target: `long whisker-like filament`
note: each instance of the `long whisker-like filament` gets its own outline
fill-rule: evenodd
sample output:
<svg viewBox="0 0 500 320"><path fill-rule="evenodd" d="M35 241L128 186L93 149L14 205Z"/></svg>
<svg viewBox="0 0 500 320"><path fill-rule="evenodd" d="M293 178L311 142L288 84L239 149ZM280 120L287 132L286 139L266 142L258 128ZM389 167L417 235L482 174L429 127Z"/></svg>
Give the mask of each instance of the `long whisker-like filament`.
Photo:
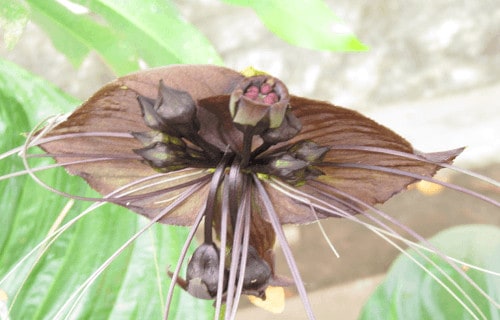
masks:
<svg viewBox="0 0 500 320"><path fill-rule="evenodd" d="M20 266L24 264L29 257L30 257L42 247L46 247L46 248L50 247L52 243L56 240L58 236L79 220L84 216L98 207L103 205L105 203L96 203L98 204L93 204L88 208L84 211L66 223L58 229L46 237L38 244L32 249L12 267L10 271L0 280L0 285L16 272Z"/></svg>
<svg viewBox="0 0 500 320"><path fill-rule="evenodd" d="M289 246L278 218L271 201L261 182L256 175L252 175L253 179L264 205L270 221L277 236L291 272L296 286L304 306L308 319L312 320L315 319L310 302L307 295L303 282Z"/></svg>
<svg viewBox="0 0 500 320"><path fill-rule="evenodd" d="M426 267L414 257L401 247L383 234L376 231L376 229L369 229L374 232L383 239L403 254L419 267L426 272L430 276L450 294L474 319L479 319L475 313L468 307L458 295L454 292L436 275L428 268ZM418 252L417 253L430 263L438 270L440 274L446 277L471 303L476 311L480 314L482 319L486 320L487 319L483 312L471 298L461 288L452 278L448 276L445 271L426 256Z"/></svg>
<svg viewBox="0 0 500 320"><path fill-rule="evenodd" d="M83 296L84 293L87 289L94 281L116 258L119 255L132 243L152 226L166 215L173 210L190 196L202 187L205 183L199 183L194 185L184 192L177 199L158 214L155 218L148 222L145 226L132 236L118 249L78 288L61 308L54 318L56 319L60 319L65 309L68 308L70 302L74 299L73 305L68 312L66 318L70 315Z"/></svg>
<svg viewBox="0 0 500 320"><path fill-rule="evenodd" d="M189 235L185 243L175 270L172 276L172 279L167 296L167 300L165 304L165 309L164 318L167 320L176 281L179 275L180 269L187 253L188 248L203 216L205 216L205 243L212 242L212 234L215 200L218 189L223 180L225 167L228 158L224 157L213 173L210 185L210 190L205 203L203 210L199 213L196 221L191 228ZM220 253L219 270L219 280L223 282L224 270L224 261L225 253ZM221 235L221 247L225 249L225 239L227 230L224 229L224 224L222 224L221 229L222 234ZM217 300L222 300L222 286L219 281L219 288L217 294ZM227 219L227 214L225 218L223 213L222 219Z"/></svg>
<svg viewBox="0 0 500 320"><path fill-rule="evenodd" d="M242 215L244 220L243 224L244 226L242 247L241 251L243 254L240 264L239 278L236 291L232 310L230 310L230 315L229 319L233 320L236 318L236 314L243 287L244 278L246 266L247 258L248 249L250 236L251 217L250 204L250 193L244 193L241 205L241 211L238 216Z"/></svg>
<svg viewBox="0 0 500 320"><path fill-rule="evenodd" d="M435 282L456 301L459 309L473 319L485 319L491 311L482 307L500 308L500 303L484 284L456 264L470 265L450 257L413 230L374 206L383 203L412 183L422 180L466 194L490 205L500 207L498 199L488 193L484 195L467 187L434 178L434 174L442 168L448 168L500 188L500 181L451 165L464 148L439 152L425 153L414 150L410 143L395 133L358 113L329 103L291 95L281 81L267 74L254 71L238 72L214 66L177 66L144 71L120 78L101 89L72 114L50 118L37 125L28 135L23 145L0 154L0 160L19 154L14 170L0 177L0 181L25 175L51 193L77 200L95 202L71 219L60 214L45 237L17 261L0 283L17 273L16 290L8 311L18 311L23 295L38 294L31 291L43 278L30 282L38 272L57 270L50 293L45 299L58 320L75 317L101 276L119 256L153 259L155 276L153 288L157 285L164 319L168 319L177 284L196 298L214 300L214 320L235 320L242 293L264 299L272 285L287 286L289 281L275 274L274 245L277 237L308 319L314 320L315 316L290 245L284 234L282 224L316 222L330 249L339 257L320 221L325 218L344 218L363 226L404 254L414 264ZM86 256L85 250L70 250L71 255L55 250L69 237L95 231L91 227L72 234L65 232L84 216L106 203L118 204L148 218L148 222L126 225L133 228L133 236L108 246L110 256L91 261L92 269L86 278L76 283L76 290L64 281L72 275L53 268L47 253L56 252L55 266L62 266L74 256ZM158 256L162 257L153 237L153 258L147 250L139 252L143 239L149 249L152 245L141 235L158 231L151 227L158 222L191 227L173 271L167 270L170 280L168 292L164 295ZM62 179L52 185L47 182L59 177L61 168L84 179L101 196L88 197L75 191ZM197 248L186 264L186 259L194 238L204 219L204 243ZM115 278L127 285L137 282L132 271ZM101 238L97 237L80 242L74 248L90 248ZM34 216L29 210L25 218L8 218L11 225L24 223ZM500 271L471 266L476 270L500 277ZM11 193L26 199L23 187L16 186ZM187 263L186 280L179 275ZM119 301L122 292L113 292L112 297ZM15 243L7 237L7 249ZM106 236L108 228L96 235ZM70 292L58 293L61 286Z"/></svg>
<svg viewBox="0 0 500 320"><path fill-rule="evenodd" d="M159 294L159 298L161 303L161 310L164 310L164 292L162 284L161 270L157 252L158 252L159 248L159 247L154 240L154 236L152 234L150 238L151 239L153 250L152 250L155 269L155 274L157 281L157 286ZM152 233L152 231L150 228L150 233Z"/></svg>
<svg viewBox="0 0 500 320"><path fill-rule="evenodd" d="M54 240L46 244L41 246L37 256L29 269L26 273L26 275L21 283L20 282L19 288L15 293L10 304L8 312L11 312L21 291L29 277L29 276L46 251L47 251L51 244L58 237L52 235L57 232L57 226L59 226L66 215L73 205L75 201L71 199L65 206L50 229L46 238L47 239L53 238ZM6 277L0 281L0 285L7 277ZM34 253L36 251L30 251ZM29 257L29 253L26 257ZM24 257L22 260L24 261Z"/></svg>
<svg viewBox="0 0 500 320"><path fill-rule="evenodd" d="M382 148L378 147L355 145L338 145L328 147L333 150L352 150L365 151L369 152L400 156L400 157L410 159L416 160L424 162L436 164L443 168L447 168L467 175L478 179L491 184L497 187L500 187L500 182L495 180L491 178L469 170L445 163L440 162L432 161L421 156L413 154L390 149ZM457 150L464 149L461 148Z"/></svg>
<svg viewBox="0 0 500 320"><path fill-rule="evenodd" d="M174 289L176 285L176 279L178 279L181 268L187 254L189 248L194 238L196 232L203 218L206 206L202 206L197 214L195 219L191 227L190 226L190 231L181 250L175 269L171 276L171 282L167 294L167 298L165 304L163 319L168 320L170 308L172 302Z"/></svg>
<svg viewBox="0 0 500 320"><path fill-rule="evenodd" d="M436 252L436 249L429 248L424 245L409 240L404 237L399 235L389 228L389 230L384 230L360 220L352 220L357 218L351 214L339 212L342 210L338 210L330 213L333 216L340 217L354 221L363 225L368 228L373 228L386 235L397 239L409 245L439 256L439 252ZM270 185L277 190L298 201L299 202L313 206L313 201L321 201L287 185L276 179L272 179ZM479 267L458 259L445 255L446 258L472 269L476 270L496 276L500 276L500 272L497 272ZM418 241L426 242L425 239L403 225L400 226L403 228L407 228L410 234L414 234ZM373 210L385 215L383 211L381 211L374 207L369 207ZM339 203L342 199L338 199ZM368 204L361 203L366 206Z"/></svg>
<svg viewBox="0 0 500 320"><path fill-rule="evenodd" d="M496 206L500 206L500 202L497 201L474 191L464 188L460 186L433 178L393 168L355 163L324 163L321 165L336 167L355 168L378 171L383 172L410 177L419 180L423 180L444 186L451 189L473 196L484 201L492 204Z"/></svg>
<svg viewBox="0 0 500 320"><path fill-rule="evenodd" d="M157 175L151 176L137 180L131 183L124 185L101 199L95 199L101 201L100 203L95 203L83 212L58 229L49 234L46 238L21 259L3 278L0 282L0 284L13 274L31 255L39 250L43 245L43 251L38 253L40 257L61 234L81 218L106 202L114 202L115 199L127 199L127 194L131 194L141 190L146 189L158 184L164 183L177 178L175 177L168 177L168 174L159 174ZM192 175L195 176L201 173L204 170L198 170L197 172L187 173L186 176ZM156 181L151 183L145 184L144 183L161 177L160 181ZM15 296L19 293L23 286L20 286ZM10 309L14 306L14 300L11 304ZM190 184L194 184L193 180ZM36 264L35 260L34 264ZM138 186L140 187L133 187Z"/></svg>
<svg viewBox="0 0 500 320"><path fill-rule="evenodd" d="M75 195L70 194L54 188L48 185L44 182L39 179L34 173L36 169L32 169L29 165L26 157L23 151L23 164L24 164L26 173L30 175L33 179L36 182L43 187L52 192L63 196L79 200L90 201L98 201L114 202L112 197L105 200L102 198L97 198L83 197ZM203 180L203 176L206 171L204 170L198 170L185 175L184 177L194 176L199 175L203 175L200 178L183 183L179 183L172 187L158 190L154 191L148 193L135 196L136 197L131 196L130 200L141 198L141 197L152 196L156 194L161 194L169 191L170 190L174 190L182 188ZM96 159L83 160L88 162L103 161L112 160L116 158L98 158ZM60 164L63 165L72 165L81 163L81 161L77 161L73 162ZM162 174L154 175L148 178L157 177L168 176L168 172L167 174ZM168 179L158 183L168 182ZM120 200L123 202L123 198ZM152 185L149 185L150 188Z"/></svg>
<svg viewBox="0 0 500 320"><path fill-rule="evenodd" d="M359 164L340 164L340 166L353 167L385 172L411 177L417 179L429 181L469 195L471 195L492 204L496 206L500 206L500 203L490 198L477 193L471 190L452 184L438 180L434 178L427 177L392 168ZM431 246L428 242L410 229L397 221L390 216L373 207L364 203L347 193L320 182L315 181L310 184L320 184L332 191L354 202L358 203L382 216L385 219L403 229L417 239ZM498 307L498 303L493 301L474 281L467 276L463 270L450 261L435 248L432 248L444 259L472 285L479 292ZM323 193L323 195L332 197L329 191L328 193ZM464 293L468 300L470 300L469 296ZM341 201L337 197L334 201ZM456 284L457 290L461 290Z"/></svg>
<svg viewBox="0 0 500 320"><path fill-rule="evenodd" d="M430 247L442 258L446 261L472 285L480 292L487 296L482 290L463 270L447 259L445 255L440 253L440 251L422 237L409 228L400 223L396 220L377 209L364 203L353 197L349 196L349 195L334 188L330 187L329 191L335 191L341 195L357 203L361 204L380 215L382 217L390 222L403 229L417 239L425 243ZM430 263L457 288L474 307L478 312L482 314L482 312L475 302L470 297L453 279L446 274L442 268L437 265L425 255L417 250L416 253L422 257ZM367 217L387 230L393 233L399 234L378 219L352 205L349 205L350 208ZM457 300L460 303L472 314L470 310L460 298L454 294L452 292L448 287L444 286L444 288L454 296ZM323 195L336 201L341 202L342 200L334 196L330 193L325 193L320 191ZM339 208L332 206L337 211L341 210ZM430 275L430 270L425 269ZM442 280L438 282L442 285Z"/></svg>
<svg viewBox="0 0 500 320"><path fill-rule="evenodd" d="M328 246L337 258L340 258L340 256L338 252L335 247L326 233L320 220L313 205L310 205L310 209L313 214L315 217L316 222L315 222L318 226L322 235L324 240L326 241Z"/></svg>
<svg viewBox="0 0 500 320"><path fill-rule="evenodd" d="M275 184L280 191L285 192L290 196L299 201L309 204L313 203L313 205L319 209L329 211L327 208L330 207L334 210L332 214L336 216L340 216L345 218L362 224L372 231L380 235L377 228L371 225L361 221L351 214L344 211L328 202L326 202L292 188L278 181L274 180L272 184ZM486 298L498 307L498 303L496 302L487 294L459 268L450 261L436 248L430 249L431 250L453 266L458 272ZM456 282L452 279L438 266L425 255L420 252L418 248L414 248L416 252L429 262L459 290L471 303L478 312L482 315L482 311L477 306ZM365 213L355 206L350 205L351 209L355 210L379 224L389 232L393 237L402 238L401 236L377 219ZM414 236L414 237L432 247L426 240L408 228L390 218L390 221L396 224ZM457 301L463 305L466 310L472 314L472 312L456 294L451 291L440 279L436 279ZM352 201L359 203L375 212L380 213L383 217L387 216L375 208L364 203L353 197L349 197L348 194L342 193L343 196L348 197ZM323 195L342 203L342 200L334 196L330 193L323 193ZM431 273L427 268L423 267L426 272ZM411 242L404 242L411 246ZM343 204L349 204L345 202Z"/></svg>
<svg viewBox="0 0 500 320"><path fill-rule="evenodd" d="M236 277L239 268L240 277L238 282L242 281L244 277L244 272L246 268L246 264L248 252L248 242L246 245L246 250L243 242L244 225L243 224L246 219L244 210L249 208L247 205L247 197L245 196L242 200L240 207L237 214L237 217L233 233L233 238L231 260L230 270L228 284L226 304L226 315L225 319L232 319L231 317L233 313L233 308L237 308L237 304L232 304L236 298L240 293L235 287ZM242 195L246 195L246 183L243 183ZM229 197L229 190L225 194L228 199ZM240 275L243 274L243 277Z"/></svg>
<svg viewBox="0 0 500 320"><path fill-rule="evenodd" d="M221 207L220 239L220 245L221 251L219 257L218 280L217 291L215 303L215 309L214 320L219 320L221 317L221 313L222 303L224 291L224 281L226 277L225 272L226 246L227 248L227 223L228 225L229 208L228 203L229 201L227 192L223 192ZM205 228L213 228L212 224L205 224Z"/></svg>
<svg viewBox="0 0 500 320"><path fill-rule="evenodd" d="M374 226L371 226L375 229L380 233L398 240L413 248L420 250L425 251L430 254L439 255L439 252L437 252L433 249L419 243L414 242L405 238L405 237L387 231ZM448 259L467 268L467 269L471 269L479 271L486 274L491 274L489 275L500 277L500 271L495 271L479 267L479 266L471 264L465 261L446 255L444 256ZM499 303L494 301L490 296L486 297L495 305L499 306ZM364 223L361 220L360 223Z"/></svg>

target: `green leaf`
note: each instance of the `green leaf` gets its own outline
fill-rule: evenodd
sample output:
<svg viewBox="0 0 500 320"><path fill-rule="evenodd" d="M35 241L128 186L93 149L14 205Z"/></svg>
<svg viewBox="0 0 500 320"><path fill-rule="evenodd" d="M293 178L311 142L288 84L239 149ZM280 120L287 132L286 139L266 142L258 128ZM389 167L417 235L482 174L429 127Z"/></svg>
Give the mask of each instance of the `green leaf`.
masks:
<svg viewBox="0 0 500 320"><path fill-rule="evenodd" d="M49 234L60 216L64 224L91 204L80 201L74 203L66 215L62 215L64 207L72 201L38 186L28 175L0 180L0 201L2 208L0 215L0 289L7 293L11 319L51 319L81 284L112 254L148 221L118 206L107 204L85 216L65 232L43 253L39 250L6 278L7 273L33 248ZM186 228L155 225L122 253L91 286L73 312L72 317L82 319L161 319L169 279L166 273L167 266L174 266L187 233ZM76 100L63 94L51 85L10 63L0 60L0 132L2 136L0 154L21 145L25 138L21 133L28 132L44 113L65 110L76 104ZM171 319L211 318L212 302L199 300L177 290L172 307ZM50 186L68 193L85 196L97 196L80 178L70 176L61 168L36 173L40 178ZM20 158L16 155L6 158L0 158L0 176L24 170ZM38 158L29 160L38 165L53 163L47 159Z"/></svg>
<svg viewBox="0 0 500 320"><path fill-rule="evenodd" d="M180 17L178 12L170 1L160 0L134 1L99 0L78 0L77 3L84 4L90 9L104 18L113 30L119 31L126 41L134 45L140 56L146 63L150 67L181 63L186 64L222 64L222 60L210 43L196 28Z"/></svg>
<svg viewBox="0 0 500 320"><path fill-rule="evenodd" d="M222 64L222 60L206 38L194 27L179 17L177 10L168 1L160 0L134 1L99 0L85 0L73 1L72 4L78 6L79 11L73 10L55 1L49 1L27 0L32 9L34 21L40 25L50 36L56 48L66 55L74 65L79 65L91 50L95 50L112 69L120 76L138 70L141 63L145 63L149 67L161 66L169 64L196 63Z"/></svg>
<svg viewBox="0 0 500 320"><path fill-rule="evenodd" d="M225 0L226 2L237 5L247 6L253 9L268 29L284 40L294 45L311 49L338 51L363 51L369 48L360 42L344 23L336 16L322 0L303 1L299 0L279 0L263 1L241 0Z"/></svg>
<svg viewBox="0 0 500 320"><path fill-rule="evenodd" d="M377 289L363 308L360 319L448 319L472 319L471 315L440 285L426 272L405 256L401 255L393 264L385 280ZM451 228L440 233L429 241L443 253L473 265L480 266L488 270L500 272L500 228L486 225L470 225ZM445 271L472 299L476 303L487 319L496 320L500 319L500 314L497 309L473 288L462 276L440 257L432 254L431 259ZM467 274L496 301L500 301L500 277L480 271L463 267ZM475 311L470 303L464 297L444 276L437 273L437 268L430 263L417 256L413 250L408 250L412 255L441 279L459 297L464 300L468 307Z"/></svg>
<svg viewBox="0 0 500 320"><path fill-rule="evenodd" d="M79 65L91 50L95 50L114 71L119 74L128 73L137 70L139 66L137 53L135 48L124 40L124 37L104 23L99 22L89 14L80 14L74 13L66 7L55 1L26 0L32 11L32 19L44 29L51 38L55 47L64 54L75 66Z"/></svg>
<svg viewBox="0 0 500 320"><path fill-rule="evenodd" d="M3 30L3 40L7 49L12 49L15 45L21 36L25 27L25 26L29 19L29 11L25 3L18 0L2 0L0 8L0 30Z"/></svg>

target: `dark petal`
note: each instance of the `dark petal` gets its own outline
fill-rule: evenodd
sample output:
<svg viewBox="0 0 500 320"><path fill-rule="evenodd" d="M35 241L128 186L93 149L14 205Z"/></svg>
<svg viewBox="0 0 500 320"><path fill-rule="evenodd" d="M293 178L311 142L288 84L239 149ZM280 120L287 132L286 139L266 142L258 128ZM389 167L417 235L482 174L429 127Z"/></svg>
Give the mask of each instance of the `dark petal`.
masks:
<svg viewBox="0 0 500 320"><path fill-rule="evenodd" d="M200 134L206 141L219 148L220 150L225 151L228 145L233 151L238 151L242 149L243 136L242 132L236 129L232 121L228 106L230 98L229 95L223 95L206 98L198 101L198 118L200 122Z"/></svg>
<svg viewBox="0 0 500 320"><path fill-rule="evenodd" d="M285 143L281 143L265 152L269 154L276 149L290 146L302 140L310 140L321 146L332 148L324 155L323 162L326 164L317 166L324 174L315 179L329 186L339 189L368 204L382 203L403 190L418 179L364 168L339 167L335 164L357 164L367 166L378 166L391 169L397 169L429 177L433 175L440 167L436 164L425 162L424 160L438 160L444 163L451 163L456 156L460 153L462 149L428 154L416 152L408 142L392 131L355 111L335 106L329 103L297 97L292 97L290 103L292 110L302 123L303 129L296 137ZM278 213L281 223L305 223L315 221L316 217L308 205L300 204L269 185L264 185ZM394 155L355 150L343 150L341 146L365 146L376 147L419 155L422 160L409 159ZM296 189L320 199L326 199L317 188L307 183ZM354 214L353 210L340 203L329 200L327 201ZM330 193L334 190L325 186L320 191ZM320 212L316 212L320 218L326 217Z"/></svg>
<svg viewBox="0 0 500 320"><path fill-rule="evenodd" d="M292 110L287 110L285 114L284 120L278 128L270 129L264 132L261 136L264 142L271 144L275 144L279 142L287 141L294 137L298 134L302 128L301 122L299 120L291 111Z"/></svg>
<svg viewBox="0 0 500 320"><path fill-rule="evenodd" d="M254 127L259 124L262 128L269 127L269 122L268 117L270 110L270 106L266 104L257 102L250 99L244 96L242 96L238 102L238 108L232 120L237 124L244 126L250 126Z"/></svg>
<svg viewBox="0 0 500 320"><path fill-rule="evenodd" d="M141 96L137 97L139 103L141 107L142 114L145 124L149 127L155 130L161 130L166 126L162 120L159 116L154 108L155 100L147 97Z"/></svg>
<svg viewBox="0 0 500 320"><path fill-rule="evenodd" d="M253 198L252 203L250 234L250 246L254 248L260 258L261 258L270 266L273 278L278 278L275 273L275 260L274 247L276 239L276 234L271 224L267 220L267 214L264 210L264 207L253 183L251 189L251 194Z"/></svg>

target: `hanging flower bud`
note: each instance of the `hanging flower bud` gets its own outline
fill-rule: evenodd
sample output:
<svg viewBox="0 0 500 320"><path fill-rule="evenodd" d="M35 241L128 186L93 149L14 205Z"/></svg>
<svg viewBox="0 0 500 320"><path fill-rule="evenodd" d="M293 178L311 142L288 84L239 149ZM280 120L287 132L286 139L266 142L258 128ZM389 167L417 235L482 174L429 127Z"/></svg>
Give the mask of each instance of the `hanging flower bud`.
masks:
<svg viewBox="0 0 500 320"><path fill-rule="evenodd" d="M186 276L187 286L186 290L192 295L198 298L205 299L213 299L217 294L217 290L219 275L218 276L219 268L219 250L213 243L211 244L204 243L197 248L193 254L188 264ZM227 286L224 283L224 288Z"/></svg>
<svg viewBox="0 0 500 320"><path fill-rule="evenodd" d="M267 287L272 276L272 271L270 267L266 261L259 257L257 250L253 246L249 246L244 277L243 286L243 293L248 295L252 295L256 296L260 298L265 298L265 290Z"/></svg>
<svg viewBox="0 0 500 320"><path fill-rule="evenodd" d="M278 128L282 123L288 107L289 99L288 91L285 85L279 80L267 75L259 75L246 78L242 80L231 94L230 103L230 111L233 121L238 129L243 131L245 127L253 127L257 135L268 129Z"/></svg>

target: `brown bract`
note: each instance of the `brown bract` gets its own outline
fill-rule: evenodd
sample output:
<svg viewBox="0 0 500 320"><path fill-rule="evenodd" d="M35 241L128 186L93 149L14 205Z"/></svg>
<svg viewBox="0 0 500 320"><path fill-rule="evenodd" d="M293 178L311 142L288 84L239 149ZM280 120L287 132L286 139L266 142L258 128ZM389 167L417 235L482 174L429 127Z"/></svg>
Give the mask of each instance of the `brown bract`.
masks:
<svg viewBox="0 0 500 320"><path fill-rule="evenodd" d="M237 153L243 149L243 133L235 127L229 106L231 92L245 77L239 73L223 67L202 65L198 66L171 66L140 72L119 78L101 89L70 115L67 120L48 133L47 138L55 139L40 146L60 163L109 157L111 159L65 166L69 173L81 176L96 190L104 195L140 179L154 176L158 173L133 151L144 146L131 133L151 131L144 123L137 97L142 96L153 99L157 96L160 79L168 87L189 93L197 105L197 117L200 123L199 135L223 153L230 149ZM409 143L398 135L355 111L335 106L329 103L294 96L290 96L288 108L300 122L302 127L299 133L289 140L275 144L256 157L254 162L265 162L266 157L285 151L301 141L308 140L330 149L319 163L310 163L311 167L320 170L323 174L292 187L355 214L351 204L359 209L359 205L340 196L341 200L348 201L350 205L326 196L335 189L347 193L369 205L382 203L417 179L392 172L368 169L372 167L402 170L430 178L439 168L438 162L449 163L462 151L458 150L427 154L416 152ZM201 168L187 168L135 185L135 188L148 185L146 189L134 192L135 197L116 198L112 201L150 218L154 217L171 202L174 197L187 189L195 177L199 178L211 172L207 171L198 174ZM270 184L264 184L282 223L308 223L317 219L308 206L290 197ZM159 221L163 223L181 225L191 225L196 213L205 202L208 191L208 184L187 201ZM412 159L390 154L357 149L352 146L378 148L413 154L418 158ZM263 210L256 192L252 190L254 209L257 213ZM252 139L252 151L264 142L258 135ZM319 218L331 217L324 212L317 211ZM267 172L253 172L270 178ZM266 213L260 213L263 219L267 221ZM158 186L150 184L162 181Z"/></svg>

